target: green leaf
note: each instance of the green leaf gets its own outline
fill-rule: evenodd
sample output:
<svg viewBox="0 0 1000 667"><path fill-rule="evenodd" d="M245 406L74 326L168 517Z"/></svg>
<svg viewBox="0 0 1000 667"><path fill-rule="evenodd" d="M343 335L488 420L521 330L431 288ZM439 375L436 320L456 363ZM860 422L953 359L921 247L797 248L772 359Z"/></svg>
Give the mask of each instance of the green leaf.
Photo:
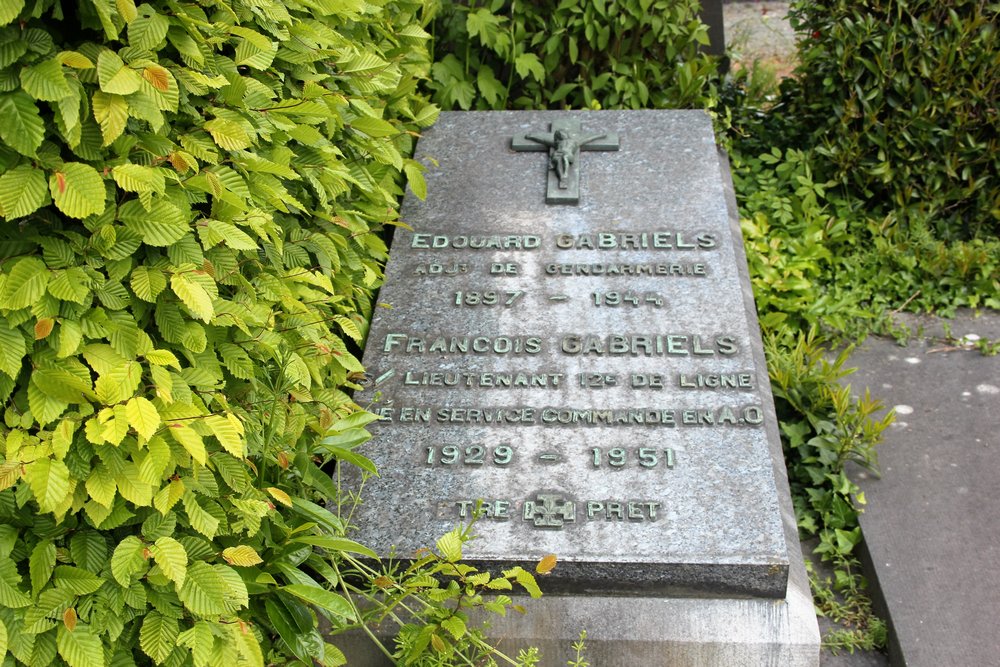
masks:
<svg viewBox="0 0 1000 667"><path fill-rule="evenodd" d="M111 94L120 95L129 95L139 90L143 80L137 72L126 65L118 55L110 50L106 49L101 51L97 61L97 71L101 91Z"/></svg>
<svg viewBox="0 0 1000 667"><path fill-rule="evenodd" d="M113 475L103 463L99 463L93 469L85 484L85 488L93 500L105 507L110 509L117 493L117 484Z"/></svg>
<svg viewBox="0 0 1000 667"><path fill-rule="evenodd" d="M80 267L75 266L53 272L53 277L47 287L49 293L58 299L83 305L91 294L89 286L91 282L86 272Z"/></svg>
<svg viewBox="0 0 1000 667"><path fill-rule="evenodd" d="M102 533L89 530L83 530L74 534L70 543L70 553L75 563L86 570L96 573L100 572L107 564L107 543Z"/></svg>
<svg viewBox="0 0 1000 667"><path fill-rule="evenodd" d="M251 567L263 563L263 560L253 547L246 545L241 545L234 547L229 547L223 550L222 555L225 561L231 565L242 567Z"/></svg>
<svg viewBox="0 0 1000 667"><path fill-rule="evenodd" d="M214 517L210 514L198 503L195 495L189 491L184 491L182 498L183 504L191 526L195 530L204 535L209 539L214 539L219 526L219 520Z"/></svg>
<svg viewBox="0 0 1000 667"><path fill-rule="evenodd" d="M7 0L4 2L0 3L0 26L6 25L14 21L24 9L24 0ZM4 650L0 650L0 660L3 659ZM6 638L6 632L3 637ZM7 645L4 641L4 647Z"/></svg>
<svg viewBox="0 0 1000 667"><path fill-rule="evenodd" d="M210 565L201 561L194 561L187 572L185 583L178 593L179 598L186 608L196 615L203 616L215 616L227 613L227 609L225 597L229 589L225 580L219 572Z"/></svg>
<svg viewBox="0 0 1000 667"><path fill-rule="evenodd" d="M423 168L416 162L408 159L404 161L404 171L406 175L408 184L411 190L421 201L426 200L427 194L427 187L425 179L423 175Z"/></svg>
<svg viewBox="0 0 1000 667"><path fill-rule="evenodd" d="M135 429L138 434L148 441L155 433L159 427L161 422L160 416L154 405L148 399L141 397L134 397L127 402L126 407L126 412L130 426Z"/></svg>
<svg viewBox="0 0 1000 667"><path fill-rule="evenodd" d="M50 58L39 63L22 69L20 73L20 77L23 89L37 100L50 102L57 101L72 94L71 90L64 73L62 63L59 58Z"/></svg>
<svg viewBox="0 0 1000 667"><path fill-rule="evenodd" d="M10 94L0 94L0 125L0 137L9 146L23 155L33 157L43 141L45 126L35 102L31 96L21 90Z"/></svg>
<svg viewBox="0 0 1000 667"><path fill-rule="evenodd" d="M234 456L242 459L245 455L243 437L243 428L235 414L224 417L220 415L210 415L205 417L203 421L208 426L225 450Z"/></svg>
<svg viewBox="0 0 1000 667"><path fill-rule="evenodd" d="M131 535L122 540L115 549L111 561L111 571L116 581L122 586L127 588L132 584L132 576L145 572L148 567L145 554L145 546L139 538Z"/></svg>
<svg viewBox="0 0 1000 667"><path fill-rule="evenodd" d="M96 591L104 584L105 579L94 574L85 569L71 566L61 565L55 568L54 583L57 588L62 588L70 591L76 595L87 595Z"/></svg>
<svg viewBox="0 0 1000 667"><path fill-rule="evenodd" d="M137 193L148 192L163 193L165 186L164 176L159 170L141 165L130 163L113 167L112 175L118 185L124 190Z"/></svg>
<svg viewBox="0 0 1000 667"><path fill-rule="evenodd" d="M8 645L8 636L7 629L5 625L1 619L0 622L0 661L4 660L7 651Z"/></svg>
<svg viewBox="0 0 1000 667"><path fill-rule="evenodd" d="M95 384L95 391L101 402L107 405L112 405L126 401L134 395L141 381L142 375L142 367L135 361L122 361L120 365L102 372L98 371L100 375ZM127 430L127 416L125 426Z"/></svg>
<svg viewBox="0 0 1000 667"><path fill-rule="evenodd" d="M296 597L308 603L316 606L340 618L350 621L356 620L356 615L350 603L343 596L318 587L301 584L292 584L278 589Z"/></svg>
<svg viewBox="0 0 1000 667"><path fill-rule="evenodd" d="M362 132L372 137L378 138L396 135L400 133L400 129L385 120L363 116L355 119L350 122L350 126L354 129Z"/></svg>
<svg viewBox="0 0 1000 667"><path fill-rule="evenodd" d="M138 16L128 24L127 32L130 45L148 51L155 51L165 38L170 26L169 20L164 16L156 13L150 4L143 4L139 9Z"/></svg>
<svg viewBox="0 0 1000 667"><path fill-rule="evenodd" d="M0 318L0 370L11 378L16 378L21 369L22 361L26 351L26 344L24 336L20 330L10 328L4 319ZM3 297L0 295L0 307L5 307ZM1 295L4 290L0 290Z"/></svg>
<svg viewBox="0 0 1000 667"><path fill-rule="evenodd" d="M42 512L56 512L67 499L70 494L70 473L65 463L47 458L42 458L26 465L25 478Z"/></svg>
<svg viewBox="0 0 1000 667"><path fill-rule="evenodd" d="M183 586L187 570L188 555L182 544L170 537L159 537L150 549L156 563L167 578L174 582L178 588Z"/></svg>
<svg viewBox="0 0 1000 667"><path fill-rule="evenodd" d="M56 563L56 548L51 540L43 540L38 543L32 551L29 561L29 574L32 586L32 594L36 597L51 577Z"/></svg>
<svg viewBox="0 0 1000 667"><path fill-rule="evenodd" d="M220 147L226 150L238 150L248 148L253 145L251 138L247 135L246 131L236 122L221 118L216 118L204 124L204 129L209 132L216 144Z"/></svg>
<svg viewBox="0 0 1000 667"><path fill-rule="evenodd" d="M294 538L292 541L298 543L307 544L320 547L332 552L339 551L344 551L361 554L369 558L378 559L377 555L373 550L350 539L321 535L309 535Z"/></svg>
<svg viewBox="0 0 1000 667"><path fill-rule="evenodd" d="M97 90L92 97L92 105L94 116L100 126L104 146L108 146L120 136L126 127L128 119L128 104L124 96L110 94Z"/></svg>
<svg viewBox="0 0 1000 667"><path fill-rule="evenodd" d="M166 287L167 282L163 272L143 265L139 265L132 271L130 285L136 296L145 301L152 303L156 302L156 298Z"/></svg>
<svg viewBox="0 0 1000 667"><path fill-rule="evenodd" d="M461 639L466 634L467 630L466 624L459 616L455 615L447 618L440 622L441 627L448 631L456 640Z"/></svg>
<svg viewBox="0 0 1000 667"><path fill-rule="evenodd" d="M10 220L28 215L48 203L49 195L44 173L40 170L25 164L14 168L0 176L0 215Z"/></svg>
<svg viewBox="0 0 1000 667"><path fill-rule="evenodd" d="M176 442L184 447L184 448L192 457L198 463L204 465L207 459L207 454L202 437L190 427L177 422L168 424L168 431Z"/></svg>
<svg viewBox="0 0 1000 667"><path fill-rule="evenodd" d="M57 208L67 216L75 218L82 218L103 212L105 208L105 189L102 177L93 167L82 163L65 163L61 168L53 173L49 180L49 189Z"/></svg>
<svg viewBox="0 0 1000 667"><path fill-rule="evenodd" d="M17 587L21 582L21 578L17 568L11 560L5 556L0 556L0 605L11 609L26 607L32 605L32 600Z"/></svg>
<svg viewBox="0 0 1000 667"><path fill-rule="evenodd" d="M43 261L36 257L23 257L12 266L0 294L0 308L11 310L29 307L37 302L44 295L46 286L51 276L50 272Z"/></svg>
<svg viewBox="0 0 1000 667"><path fill-rule="evenodd" d="M139 637L140 648L157 664L162 664L173 651L177 644L179 629L177 619L163 614L157 611L149 611L143 621Z"/></svg>
<svg viewBox="0 0 1000 667"><path fill-rule="evenodd" d="M214 309L211 296L199 283L191 279L186 273L179 272L173 274L170 281L172 290L191 311L196 317L206 322L210 321L214 314Z"/></svg>
<svg viewBox="0 0 1000 667"><path fill-rule="evenodd" d="M119 219L131 230L140 235L144 243L151 246L164 247L172 245L190 231L187 214L168 200L157 199L148 211L142 205L140 201L132 200L122 205L119 210Z"/></svg>
<svg viewBox="0 0 1000 667"><path fill-rule="evenodd" d="M436 543L437 548L443 558L448 561L453 563L462 559L462 540L460 536L460 532L457 528L440 537Z"/></svg>
<svg viewBox="0 0 1000 667"><path fill-rule="evenodd" d="M63 625L59 625L57 635L57 643L59 655L72 667L105 667L104 647L99 637L93 634L88 626L79 623L74 630L70 631Z"/></svg>

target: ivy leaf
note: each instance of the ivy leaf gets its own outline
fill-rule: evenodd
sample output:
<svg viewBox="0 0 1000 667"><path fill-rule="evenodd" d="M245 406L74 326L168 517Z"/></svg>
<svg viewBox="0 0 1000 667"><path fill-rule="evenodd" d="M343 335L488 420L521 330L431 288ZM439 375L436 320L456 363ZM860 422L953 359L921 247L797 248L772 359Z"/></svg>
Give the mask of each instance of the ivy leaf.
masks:
<svg viewBox="0 0 1000 667"><path fill-rule="evenodd" d="M157 664L162 664L176 647L179 631L177 619L163 614L157 611L150 611L145 615L139 637L140 648Z"/></svg>
<svg viewBox="0 0 1000 667"><path fill-rule="evenodd" d="M46 287L51 275L44 262L36 257L23 257L12 266L0 294L0 308L11 310L15 310L28 307L34 304L44 295Z"/></svg>
<svg viewBox="0 0 1000 667"><path fill-rule="evenodd" d="M9 146L23 155L30 157L34 157L43 140L45 126L33 97L20 90L9 94L0 94L0 121L0 137Z"/></svg>
<svg viewBox="0 0 1000 667"><path fill-rule="evenodd" d="M82 218L103 212L105 208L105 189L102 177L93 167L83 163L65 163L60 170L55 171L50 178L49 187L53 200L61 212L72 218Z"/></svg>
<svg viewBox="0 0 1000 667"><path fill-rule="evenodd" d="M222 556L228 564L241 567L250 567L260 564L264 562L254 548L248 545L240 545L235 547L229 547L223 550Z"/></svg>
<svg viewBox="0 0 1000 667"><path fill-rule="evenodd" d="M174 273L171 279L171 287L174 292L196 317L206 322L210 321L214 314L214 309L211 297L201 285L187 277L184 272Z"/></svg>
<svg viewBox="0 0 1000 667"><path fill-rule="evenodd" d="M161 422L160 416L154 405L148 399L141 397L134 397L129 400L126 405L126 413L130 426L135 429L138 434L147 441L151 439L159 427Z"/></svg>
<svg viewBox="0 0 1000 667"><path fill-rule="evenodd" d="M145 547L138 537L131 535L122 540L115 549L111 561L111 569L113 577L122 586L127 588L131 585L133 576L145 571L148 566L145 555Z"/></svg>
<svg viewBox="0 0 1000 667"><path fill-rule="evenodd" d="M108 49L103 49L98 57L97 70L100 88L102 92L118 95L128 95L138 91L142 83L142 77L134 70L127 66L117 54Z"/></svg>
<svg viewBox="0 0 1000 667"><path fill-rule="evenodd" d="M25 478L42 512L56 512L66 500L70 493L70 473L64 462L46 458L42 458L26 465Z"/></svg>
<svg viewBox="0 0 1000 667"><path fill-rule="evenodd" d="M155 561L166 577L175 583L178 588L183 586L187 570L188 555L182 544L173 538L164 536L157 539L150 551Z"/></svg>
<svg viewBox="0 0 1000 667"><path fill-rule="evenodd" d="M69 96L72 92L64 74L61 61L58 57L48 59L34 65L25 67L21 70L20 77L23 89L37 100L53 102Z"/></svg>
<svg viewBox="0 0 1000 667"><path fill-rule="evenodd" d="M88 626L80 624L71 632L63 625L58 626L57 643L59 655L72 667L104 667L105 663L104 656L104 646L99 637L93 634Z"/></svg>
<svg viewBox="0 0 1000 667"><path fill-rule="evenodd" d="M44 172L29 165L20 165L0 176L0 215L10 220L28 215L48 203L49 197Z"/></svg>
<svg viewBox="0 0 1000 667"><path fill-rule="evenodd" d="M530 74L539 82L544 81L546 73L545 68L535 53L523 53L515 58L514 64L517 74L522 78L527 78Z"/></svg>

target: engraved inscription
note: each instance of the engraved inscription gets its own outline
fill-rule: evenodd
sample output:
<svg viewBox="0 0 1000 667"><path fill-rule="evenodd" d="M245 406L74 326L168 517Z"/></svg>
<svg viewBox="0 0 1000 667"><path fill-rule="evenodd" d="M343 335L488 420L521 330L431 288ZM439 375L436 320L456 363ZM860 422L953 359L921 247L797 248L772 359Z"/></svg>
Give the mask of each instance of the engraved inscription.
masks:
<svg viewBox="0 0 1000 667"><path fill-rule="evenodd" d="M438 465L448 466L457 465L474 466L493 465L503 467L511 463L514 459L514 450L507 444L490 447L477 444L463 446L453 445L431 446L426 447L426 463L431 466Z"/></svg>

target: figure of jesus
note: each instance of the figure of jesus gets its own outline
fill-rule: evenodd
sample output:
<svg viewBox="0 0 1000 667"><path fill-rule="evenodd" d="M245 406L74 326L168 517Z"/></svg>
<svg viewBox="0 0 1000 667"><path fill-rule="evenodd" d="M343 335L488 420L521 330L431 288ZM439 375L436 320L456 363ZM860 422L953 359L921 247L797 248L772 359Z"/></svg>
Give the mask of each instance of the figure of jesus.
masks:
<svg viewBox="0 0 1000 667"><path fill-rule="evenodd" d="M550 166L556 173L560 189L568 189L568 184L567 178L572 164L574 164L579 153L580 147L588 143L605 137L606 134L593 135L577 140L568 130L560 129L554 132L551 139L546 135L527 134L524 138L540 143L549 147Z"/></svg>

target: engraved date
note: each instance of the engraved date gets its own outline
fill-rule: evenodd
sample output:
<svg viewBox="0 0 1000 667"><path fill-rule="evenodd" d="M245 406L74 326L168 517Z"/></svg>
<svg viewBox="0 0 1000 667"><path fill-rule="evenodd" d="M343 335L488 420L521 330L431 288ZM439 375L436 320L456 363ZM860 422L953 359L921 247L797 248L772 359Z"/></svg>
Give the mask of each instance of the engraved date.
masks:
<svg viewBox="0 0 1000 667"><path fill-rule="evenodd" d="M620 307L624 306L639 307L644 305L659 308L664 305L664 300L662 296L653 292L637 293L630 290L622 291L592 292L591 297L595 306L602 307Z"/></svg>
<svg viewBox="0 0 1000 667"><path fill-rule="evenodd" d="M524 295L524 291L500 291L489 290L485 291L458 291L454 292L454 305L459 306L496 306L511 307Z"/></svg>
<svg viewBox="0 0 1000 667"><path fill-rule="evenodd" d="M614 468L623 468L630 465L636 465L640 467L649 469L659 467L673 469L676 463L675 451L670 448L663 449L651 448L643 448L629 449L617 447L591 447L592 465L596 468L607 466Z"/></svg>
<svg viewBox="0 0 1000 667"><path fill-rule="evenodd" d="M489 465L506 466L514 460L514 449L508 445L499 445L495 447L491 447L475 444L462 447L457 445L427 446L427 450L426 465L437 465L450 466L454 465L475 466Z"/></svg>

